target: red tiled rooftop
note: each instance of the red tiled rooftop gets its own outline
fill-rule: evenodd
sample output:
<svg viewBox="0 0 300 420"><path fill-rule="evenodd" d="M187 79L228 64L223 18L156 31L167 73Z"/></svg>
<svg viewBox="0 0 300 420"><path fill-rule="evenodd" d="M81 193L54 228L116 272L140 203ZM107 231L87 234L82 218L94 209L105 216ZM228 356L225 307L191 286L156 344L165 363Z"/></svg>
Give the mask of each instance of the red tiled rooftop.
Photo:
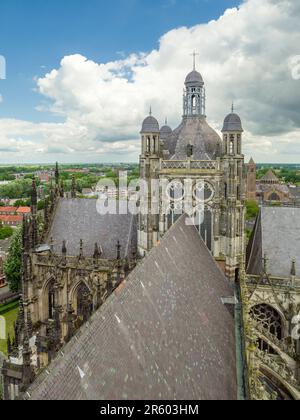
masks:
<svg viewBox="0 0 300 420"><path fill-rule="evenodd" d="M4 207L0 207L0 214L6 213L15 214L26 214L30 213L31 210L30 207L25 206L21 207L6 206Z"/></svg>
<svg viewBox="0 0 300 420"><path fill-rule="evenodd" d="M7 212L15 213L17 211L17 207L10 206L6 206L4 207L0 207L0 213Z"/></svg>
<svg viewBox="0 0 300 420"><path fill-rule="evenodd" d="M30 207L20 207L17 209L17 213L27 214L31 212L31 211Z"/></svg>
<svg viewBox="0 0 300 420"><path fill-rule="evenodd" d="M5 222L22 222L23 218L21 215L0 215L0 221Z"/></svg>

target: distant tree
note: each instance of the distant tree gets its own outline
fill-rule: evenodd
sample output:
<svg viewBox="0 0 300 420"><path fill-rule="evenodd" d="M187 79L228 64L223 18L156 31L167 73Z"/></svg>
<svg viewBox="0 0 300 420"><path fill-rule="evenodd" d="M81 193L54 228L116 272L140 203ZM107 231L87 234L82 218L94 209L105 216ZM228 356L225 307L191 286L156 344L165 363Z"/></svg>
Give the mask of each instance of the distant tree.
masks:
<svg viewBox="0 0 300 420"><path fill-rule="evenodd" d="M20 291L21 285L21 269L22 247L22 227L19 227L15 230L9 250L9 254L4 266L4 269L7 281L11 291L16 292Z"/></svg>
<svg viewBox="0 0 300 420"><path fill-rule="evenodd" d="M45 207L45 200L40 200L38 203L37 208L39 211L44 209Z"/></svg>
<svg viewBox="0 0 300 420"><path fill-rule="evenodd" d="M4 240L12 236L14 232L13 228L9 226L4 226L3 227L2 222L0 222L0 240Z"/></svg>
<svg viewBox="0 0 300 420"><path fill-rule="evenodd" d="M247 211L246 218L248 220L255 218L256 218L259 213L259 207L256 201L252 200L250 200L246 202L246 207Z"/></svg>
<svg viewBox="0 0 300 420"><path fill-rule="evenodd" d="M30 199L28 200L17 200L14 205L16 206L14 207L23 207L30 206Z"/></svg>

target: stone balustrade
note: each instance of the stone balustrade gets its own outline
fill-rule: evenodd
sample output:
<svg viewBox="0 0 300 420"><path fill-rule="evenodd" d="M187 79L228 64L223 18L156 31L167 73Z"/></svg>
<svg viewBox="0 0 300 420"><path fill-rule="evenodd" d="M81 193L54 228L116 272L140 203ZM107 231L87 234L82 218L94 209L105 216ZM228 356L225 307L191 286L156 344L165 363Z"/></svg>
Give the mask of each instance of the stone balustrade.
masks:
<svg viewBox="0 0 300 420"><path fill-rule="evenodd" d="M186 169L211 171L215 171L219 169L219 163L216 161L211 161L209 160L205 161L187 160L189 161L183 160L185 161L173 160L162 160L161 163L161 168L162 170L171 169Z"/></svg>

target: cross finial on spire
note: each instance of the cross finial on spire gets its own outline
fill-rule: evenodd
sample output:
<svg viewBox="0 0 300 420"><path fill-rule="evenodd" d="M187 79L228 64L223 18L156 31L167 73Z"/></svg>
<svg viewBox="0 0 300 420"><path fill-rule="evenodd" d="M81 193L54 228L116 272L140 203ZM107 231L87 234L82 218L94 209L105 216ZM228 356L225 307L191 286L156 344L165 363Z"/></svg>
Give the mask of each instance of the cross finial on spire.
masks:
<svg viewBox="0 0 300 420"><path fill-rule="evenodd" d="M152 116L152 106L150 106L150 108L149 115Z"/></svg>
<svg viewBox="0 0 300 420"><path fill-rule="evenodd" d="M234 112L234 103L232 100L232 105L231 110L233 114Z"/></svg>
<svg viewBox="0 0 300 420"><path fill-rule="evenodd" d="M191 54L193 57L193 69L195 72L196 68L196 56L200 55L194 50L192 54Z"/></svg>
<svg viewBox="0 0 300 420"><path fill-rule="evenodd" d="M168 118L166 116L165 121L165 125L169 124L168 123Z"/></svg>

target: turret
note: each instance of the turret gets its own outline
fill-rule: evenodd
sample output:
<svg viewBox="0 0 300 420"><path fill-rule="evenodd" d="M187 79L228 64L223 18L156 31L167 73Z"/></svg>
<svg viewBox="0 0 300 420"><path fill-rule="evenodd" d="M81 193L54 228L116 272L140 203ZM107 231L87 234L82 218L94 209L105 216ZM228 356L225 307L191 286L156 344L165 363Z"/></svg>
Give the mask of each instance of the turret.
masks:
<svg viewBox="0 0 300 420"><path fill-rule="evenodd" d="M224 192L223 196L225 207L224 205L223 213L226 220L226 234L225 238L224 251L226 258L226 273L229 278L233 280L236 278L236 274L239 267L239 259L244 256L245 238L244 226L245 220L245 195L246 183L244 171L244 157L242 153L242 137L243 129L241 119L235 112L232 105L232 112L225 118L222 131L223 135L223 145L222 162L224 173Z"/></svg>
<svg viewBox="0 0 300 420"><path fill-rule="evenodd" d="M150 114L143 122L141 133L142 141L142 156L149 156L154 155L158 156L160 152L160 133L159 124L157 120L152 116L152 113L150 109Z"/></svg>
<svg viewBox="0 0 300 420"><path fill-rule="evenodd" d="M150 114L143 122L141 132L141 139L142 147L140 159L140 178L145 181L141 189L141 208L143 209L142 214L139 215L139 225L138 238L140 254L142 256L153 247L154 244L158 241L159 225L159 220L158 211L154 212L154 208L159 203L152 199L155 195L152 181L159 178L159 163L161 155L160 134L159 122L152 115L151 108L150 110ZM152 213L154 217L150 217Z"/></svg>
<svg viewBox="0 0 300 420"><path fill-rule="evenodd" d="M243 130L241 120L239 116L235 112L232 106L232 112L225 118L222 131L223 135L223 140L224 150L223 148L224 155L232 156L241 155L242 153L242 136Z"/></svg>

